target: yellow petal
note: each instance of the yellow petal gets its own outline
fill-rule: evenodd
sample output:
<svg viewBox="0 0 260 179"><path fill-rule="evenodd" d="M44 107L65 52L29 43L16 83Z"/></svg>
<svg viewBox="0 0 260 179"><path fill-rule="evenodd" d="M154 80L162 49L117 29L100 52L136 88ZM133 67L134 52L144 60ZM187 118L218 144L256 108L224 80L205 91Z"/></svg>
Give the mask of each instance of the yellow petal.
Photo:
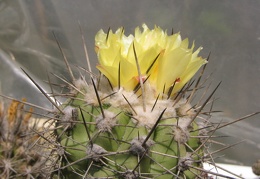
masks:
<svg viewBox="0 0 260 179"><path fill-rule="evenodd" d="M166 92L172 84L176 82L175 86L173 90L173 95L185 85L189 81L202 65L206 63L206 60L198 56L198 55L202 48L200 48L193 52L194 46L194 42L189 49L189 39L182 40L179 33L169 35L159 27L155 26L154 29L149 29L144 23L141 30L138 26L135 30L134 35L124 36L124 28L120 28L114 33L110 30L107 35L101 29L97 34L95 38L96 51L99 60L99 64L97 67L110 81L113 86L116 87L120 84L120 86L129 91L133 90L139 82L139 75L137 70L136 57L140 67L142 78L149 78L146 82L155 92L155 96L159 93Z"/></svg>
<svg viewBox="0 0 260 179"><path fill-rule="evenodd" d="M191 59L191 53L181 48L176 48L167 54L166 53L160 62L159 61L158 68L158 74L157 88L161 93L163 89L165 85L166 90L167 89L173 84L176 79L181 77L181 75L186 69Z"/></svg>

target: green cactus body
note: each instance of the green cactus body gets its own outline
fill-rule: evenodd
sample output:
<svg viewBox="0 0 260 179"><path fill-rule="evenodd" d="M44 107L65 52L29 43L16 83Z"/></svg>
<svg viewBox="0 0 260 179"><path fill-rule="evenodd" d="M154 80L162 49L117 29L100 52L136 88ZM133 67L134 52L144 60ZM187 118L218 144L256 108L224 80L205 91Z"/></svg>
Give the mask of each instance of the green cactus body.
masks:
<svg viewBox="0 0 260 179"><path fill-rule="evenodd" d="M173 107L174 101L171 99L158 99L156 105L154 100L148 101L146 112L139 109L142 105L141 100L133 93L130 95L129 100L122 102L123 91L101 100L100 106L97 102L88 103L87 99L92 95L93 100L97 96L93 96L94 86L90 85L85 90L85 96L78 92L74 98L68 100L63 109L64 114L60 116L60 121L57 126L57 135L67 154L63 159L63 175L67 178L104 178L174 178L178 177L189 178L195 178L201 172L192 168L192 166L197 167L201 165L201 158L203 155L203 147L196 151L201 144L198 134L198 126L195 121L191 122L194 115L193 109L189 109L189 112L183 113L183 108L191 108L185 101L180 99ZM106 95L102 91L97 91L97 95L102 96ZM128 102L132 100L134 105L130 107ZM145 115L148 113L153 113L153 115ZM155 121L152 123L148 120Z"/></svg>

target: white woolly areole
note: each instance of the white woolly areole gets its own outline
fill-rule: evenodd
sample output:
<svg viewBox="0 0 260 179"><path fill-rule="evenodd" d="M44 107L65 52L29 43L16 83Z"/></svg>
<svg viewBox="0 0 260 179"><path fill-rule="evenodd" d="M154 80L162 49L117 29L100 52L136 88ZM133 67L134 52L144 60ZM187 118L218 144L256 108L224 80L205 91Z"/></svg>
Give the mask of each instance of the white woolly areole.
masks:
<svg viewBox="0 0 260 179"><path fill-rule="evenodd" d="M88 145L86 153L88 156L89 157L95 161L97 162L98 161L102 158L102 154L104 154L108 152L102 147L96 144L94 144L89 146Z"/></svg>
<svg viewBox="0 0 260 179"><path fill-rule="evenodd" d="M178 121L178 126L184 130L186 130L189 126L192 120L190 117L180 117Z"/></svg>
<svg viewBox="0 0 260 179"><path fill-rule="evenodd" d="M76 119L77 121L78 114L78 110L75 108L70 106L66 106L63 110L63 116L61 117L61 121L62 123L60 124L64 125L64 127L72 128L75 124Z"/></svg>
<svg viewBox="0 0 260 179"><path fill-rule="evenodd" d="M129 104L131 104L133 106L137 105L141 102L140 101L137 96L133 91L129 92L122 89L124 88L120 88L112 97L111 95L111 99L109 101L110 104L115 107L125 108L129 108L130 107Z"/></svg>
<svg viewBox="0 0 260 179"><path fill-rule="evenodd" d="M146 111L144 111L143 106L141 102L139 102L139 104L133 107L136 113L137 114L133 114L133 117L138 120L139 125L141 125L146 126L151 128L156 122L164 109L167 108L167 109L165 112L163 117L165 118L172 117L176 117L176 112L175 107L172 107L173 103L173 101L171 100L157 100L157 102L155 106L154 106L156 99L150 100L152 99L148 99L146 105Z"/></svg>
<svg viewBox="0 0 260 179"><path fill-rule="evenodd" d="M144 141L145 141L146 137L147 136L140 136L142 137L135 138L132 140L130 144L131 144L131 146L129 150L130 150L130 152L136 155L142 156L146 150L150 148L154 143L155 142L149 139L146 142L144 146L142 146Z"/></svg>
<svg viewBox="0 0 260 179"><path fill-rule="evenodd" d="M83 79L80 78L80 79L75 80L73 84L74 84L77 89L82 90L80 89L85 89L86 87L87 86L88 86L87 82Z"/></svg>
<svg viewBox="0 0 260 179"><path fill-rule="evenodd" d="M176 126L173 128L174 140L177 141L179 143L183 144L187 142L190 136L189 137L189 133L187 129L184 129L178 126Z"/></svg>
<svg viewBox="0 0 260 179"><path fill-rule="evenodd" d="M87 89L86 88L87 92L85 95L85 100L87 104L91 104L95 106L98 106L99 105L95 90L94 91L94 87L93 85L89 85ZM98 91L99 98L102 100L103 99L108 96L108 94L104 92ZM102 102L104 102L103 100Z"/></svg>
<svg viewBox="0 0 260 179"><path fill-rule="evenodd" d="M188 152L187 151L186 156L182 157L183 158L180 158L179 164L178 168L179 166L179 170L184 171L189 170L190 166L192 166L194 162L194 158L193 160L191 156L192 154Z"/></svg>
<svg viewBox="0 0 260 179"><path fill-rule="evenodd" d="M104 110L104 114L105 118L100 114L96 119L97 129L98 127L99 131L103 132L108 131L110 132L113 126L114 127L116 124L116 120L117 120L115 116L116 116L113 112L106 110Z"/></svg>
<svg viewBox="0 0 260 179"><path fill-rule="evenodd" d="M73 107L69 106L66 106L63 110L63 114L64 114L61 119L62 122L66 122L73 121L73 119L75 116L77 112L77 109Z"/></svg>
<svg viewBox="0 0 260 179"><path fill-rule="evenodd" d="M193 108L192 108L191 104L186 102L187 101L181 100L178 104L178 108L176 105L177 114L180 116L188 116L192 118L193 116L194 118L195 113Z"/></svg>

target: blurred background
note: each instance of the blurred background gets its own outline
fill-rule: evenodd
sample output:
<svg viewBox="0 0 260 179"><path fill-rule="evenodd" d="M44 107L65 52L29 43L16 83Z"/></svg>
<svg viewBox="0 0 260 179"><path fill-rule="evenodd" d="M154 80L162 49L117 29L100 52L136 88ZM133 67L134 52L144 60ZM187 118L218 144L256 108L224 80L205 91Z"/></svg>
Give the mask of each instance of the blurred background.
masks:
<svg viewBox="0 0 260 179"><path fill-rule="evenodd" d="M206 58L211 51L210 61L207 67L206 75L212 74L211 80L212 84L209 89L213 90L218 82L223 81L215 96L219 98L214 104L214 109L224 112L213 117L211 121L230 121L253 112L260 111L260 79L260 4L259 0L246 1L242 0L231 1L221 0L216 1L200 0L144 0L140 1L122 0L42 0L0 0L0 88L2 94L18 98L26 97L29 102L49 108L50 104L40 93L22 72L21 68L25 69L46 91L50 92L47 85L44 81L48 79L48 74L53 73L66 76L66 70L63 59L53 35L54 32L70 63L75 66L74 70L78 72L76 66L87 67L79 26L79 21L86 39L88 52L93 69L97 63L97 59L94 49L94 38L97 31L101 29L105 31L110 27L114 31L119 27L125 27L126 34L133 33L136 26L141 26L144 22L152 29L155 24L168 31L181 32L182 39L189 38L191 43L195 41L196 47L202 46L204 48L200 55ZM220 154L225 155L215 161L243 165L251 165L256 159L260 159L260 114L235 124L221 129L221 135L229 135L220 141L231 144L246 138L246 141Z"/></svg>

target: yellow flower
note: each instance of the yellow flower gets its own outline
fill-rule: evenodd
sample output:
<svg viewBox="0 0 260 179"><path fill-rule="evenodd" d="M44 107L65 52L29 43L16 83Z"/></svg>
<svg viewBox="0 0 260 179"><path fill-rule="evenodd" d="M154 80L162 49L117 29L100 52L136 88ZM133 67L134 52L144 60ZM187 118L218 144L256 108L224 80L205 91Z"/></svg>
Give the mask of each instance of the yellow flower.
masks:
<svg viewBox="0 0 260 179"><path fill-rule="evenodd" d="M151 86L156 95L168 92L173 84L174 86L172 93L173 94L182 88L194 75L202 65L206 63L206 60L198 56L198 54L202 48L199 48L193 53L194 43L190 49L188 39L182 40L179 33L169 35L159 27L155 26L151 31L144 23L142 32L137 26L134 35L125 36L123 28L119 28L114 34L110 29L107 35L102 29L98 32L95 38L96 51L98 56L99 62L97 66L101 73L105 75L109 80L113 87L121 86L124 90L131 91L139 84L139 77L137 68L136 57L139 65L143 81Z"/></svg>

